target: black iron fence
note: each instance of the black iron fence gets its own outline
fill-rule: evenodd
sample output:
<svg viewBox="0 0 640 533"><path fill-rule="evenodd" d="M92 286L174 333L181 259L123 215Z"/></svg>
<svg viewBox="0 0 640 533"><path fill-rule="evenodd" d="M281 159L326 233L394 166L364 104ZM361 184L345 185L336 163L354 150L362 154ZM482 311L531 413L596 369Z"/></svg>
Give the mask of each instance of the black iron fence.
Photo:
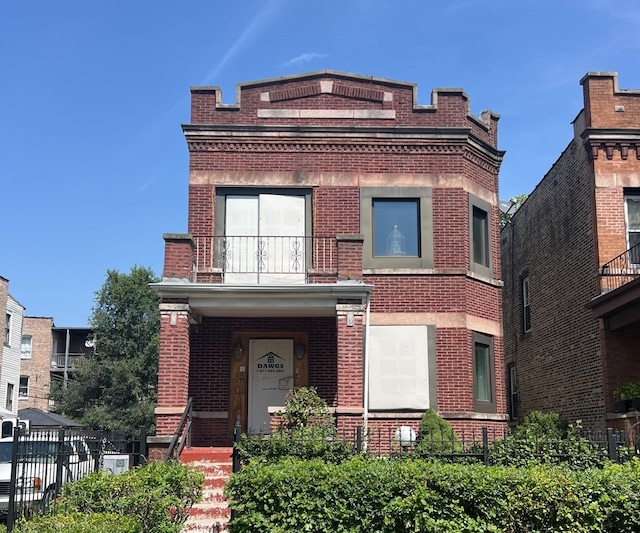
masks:
<svg viewBox="0 0 640 533"><path fill-rule="evenodd" d="M238 425L234 434L233 471L238 471L244 462L258 456L270 458L287 455L307 458L322 457L331 461L339 461L352 455L364 453L372 456L395 458L423 458L466 463L473 462L488 465L505 465L520 466L533 462L562 463L580 467L600 466L606 462L625 462L640 454L640 440L638 436L639 424L628 431L615 431L611 429L601 432L571 431L567 434L552 437L507 429L503 430L484 428L475 431L443 434L436 431L425 435L418 435L415 430L407 426L401 426L393 429L364 432L362 427L358 427L351 433L338 435L335 429L307 428L300 430L289 430L268 435L251 436L243 435Z"/></svg>
<svg viewBox="0 0 640 533"><path fill-rule="evenodd" d="M0 512L6 518L8 533L12 531L16 519L46 512L53 506L65 483L77 480L91 473L101 470L115 474L121 473L146 462L146 430L142 427L139 437L132 438L123 433L115 432L76 430L33 430L27 433L18 427L12 438L0 439Z"/></svg>

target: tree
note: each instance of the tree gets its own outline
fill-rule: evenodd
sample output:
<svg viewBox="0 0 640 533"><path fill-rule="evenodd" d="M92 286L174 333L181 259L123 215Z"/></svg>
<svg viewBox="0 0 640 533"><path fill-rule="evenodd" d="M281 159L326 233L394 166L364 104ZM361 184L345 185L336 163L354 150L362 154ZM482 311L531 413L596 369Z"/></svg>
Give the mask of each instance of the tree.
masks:
<svg viewBox="0 0 640 533"><path fill-rule="evenodd" d="M507 202L501 202L500 211L500 227L503 228L507 225L513 216L518 210L521 206L526 200L528 196L527 194L520 194L520 195L513 197Z"/></svg>
<svg viewBox="0 0 640 533"><path fill-rule="evenodd" d="M128 275L114 270L108 270L104 284L95 294L95 304L89 321L95 343L95 355L85 359L71 375L67 384L53 383L51 396L54 401L56 411L94 429L122 430L134 433L143 425L153 431L155 418L154 413L157 397L157 388L160 320L158 297L149 284L158 280L150 269L134 265Z"/></svg>

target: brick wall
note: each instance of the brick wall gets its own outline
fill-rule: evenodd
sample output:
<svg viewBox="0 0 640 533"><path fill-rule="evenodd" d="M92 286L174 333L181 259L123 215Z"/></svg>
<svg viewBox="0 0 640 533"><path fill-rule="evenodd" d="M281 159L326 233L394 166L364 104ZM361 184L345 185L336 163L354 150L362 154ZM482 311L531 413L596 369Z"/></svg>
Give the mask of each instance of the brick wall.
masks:
<svg viewBox="0 0 640 533"><path fill-rule="evenodd" d="M431 188L434 271L404 269L400 272L363 271L361 254L339 272L338 278L361 278L375 287L371 303L371 313L436 314L461 316L467 327L436 328L439 408L473 411L471 324L489 324L494 340L498 413L504 412L503 349L501 334L498 193L498 171L503 153L497 149L497 116L488 112L477 118L470 115L468 97L460 90L437 90L430 105L419 105L414 84L330 73L242 84L237 104L221 106L222 96L217 88L192 88L192 123L184 128L190 155L188 232L195 237L215 234L216 187L301 188L312 191L312 231L315 236L357 235L361 232L359 191L363 187L414 187ZM362 407L363 396L362 313L356 313L356 326L346 327L340 310L335 318L242 319L204 317L201 324L192 326L189 389L198 410L222 413L229 408L229 357L232 331L295 330L309 332L309 379L331 406ZM469 195L490 204L493 281L469 275ZM201 439L211 431L229 431L217 420L209 417L198 430ZM338 414L342 430L362 423L361 413ZM361 245L348 239L338 242L340 258ZM198 282L216 282L219 278L198 276Z"/></svg>
<svg viewBox="0 0 640 533"><path fill-rule="evenodd" d="M30 359L21 359L20 366L20 374L29 376L28 399L19 399L19 409L30 407L49 411L49 404L48 397L50 393L51 380L50 378L51 358L53 346L53 339L52 335L53 319L46 317L29 317L25 316L23 320L23 335L32 335L32 355Z"/></svg>

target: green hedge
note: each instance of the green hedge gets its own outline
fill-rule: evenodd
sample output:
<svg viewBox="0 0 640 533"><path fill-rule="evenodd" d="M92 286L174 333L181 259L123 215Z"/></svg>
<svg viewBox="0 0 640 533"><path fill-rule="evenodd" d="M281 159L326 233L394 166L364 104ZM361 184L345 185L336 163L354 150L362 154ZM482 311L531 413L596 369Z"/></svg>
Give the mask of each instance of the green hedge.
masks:
<svg viewBox="0 0 640 533"><path fill-rule="evenodd" d="M230 479L225 490L237 514L228 527L232 533L263 531L278 532L394 532L474 533L625 532L640 531L640 462L633 461L625 465L607 465L603 468L577 471L562 467L542 466L519 468L447 464L417 460L390 460L356 457L339 464L332 464L319 460L306 461L293 458L284 458L278 462L252 461Z"/></svg>
<svg viewBox="0 0 640 533"><path fill-rule="evenodd" d="M80 533L177 533L181 530L194 503L201 501L204 475L192 468L176 462L154 462L117 475L100 471L63 486L63 496L57 500L50 514L19 522L15 530L18 533L55 533L59 532Z"/></svg>

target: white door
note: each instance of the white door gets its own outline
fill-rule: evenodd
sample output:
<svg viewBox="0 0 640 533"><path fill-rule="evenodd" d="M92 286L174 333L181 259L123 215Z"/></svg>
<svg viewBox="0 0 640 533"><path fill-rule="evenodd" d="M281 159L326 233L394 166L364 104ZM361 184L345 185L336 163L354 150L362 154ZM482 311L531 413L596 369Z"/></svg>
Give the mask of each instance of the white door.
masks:
<svg viewBox="0 0 640 533"><path fill-rule="evenodd" d="M227 259L225 267L225 283L254 283L277 284L305 283L305 196L269 194L261 194L254 196L228 195L226 201L226 210L225 233L227 237Z"/></svg>
<svg viewBox="0 0 640 533"><path fill-rule="evenodd" d="M269 406L284 406L284 399L288 391L294 387L293 348L293 339L254 339L249 341L249 385L248 412L248 433L269 433Z"/></svg>

